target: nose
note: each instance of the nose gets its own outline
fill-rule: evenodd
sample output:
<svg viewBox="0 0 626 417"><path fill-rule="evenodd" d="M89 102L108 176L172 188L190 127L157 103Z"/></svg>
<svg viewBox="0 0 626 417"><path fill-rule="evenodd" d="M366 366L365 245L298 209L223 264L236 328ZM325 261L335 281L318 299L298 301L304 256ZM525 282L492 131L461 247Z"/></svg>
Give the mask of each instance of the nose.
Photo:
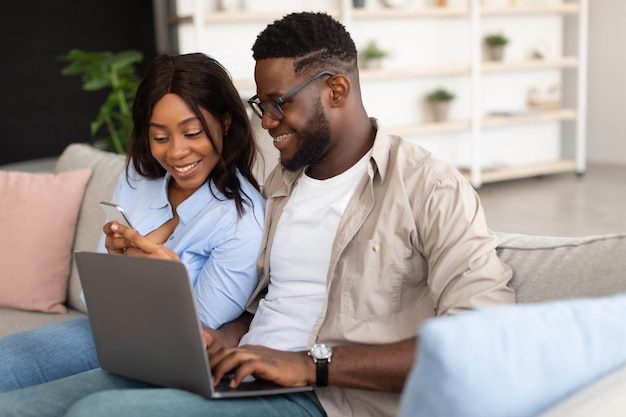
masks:
<svg viewBox="0 0 626 417"><path fill-rule="evenodd" d="M169 147L168 152L171 158L176 159L181 159L188 155L190 151L186 138L179 137L175 137L170 143Z"/></svg>
<svg viewBox="0 0 626 417"><path fill-rule="evenodd" d="M268 130L277 126L280 124L280 121L274 119L270 117L267 113L263 113L263 115L261 119L261 125L264 129Z"/></svg>

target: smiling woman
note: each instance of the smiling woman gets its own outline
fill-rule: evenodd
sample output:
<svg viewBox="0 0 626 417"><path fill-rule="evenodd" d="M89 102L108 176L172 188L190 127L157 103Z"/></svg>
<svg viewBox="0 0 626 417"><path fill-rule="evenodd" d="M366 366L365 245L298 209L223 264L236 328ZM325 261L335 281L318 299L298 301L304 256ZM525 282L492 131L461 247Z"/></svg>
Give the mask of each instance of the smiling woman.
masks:
<svg viewBox="0 0 626 417"><path fill-rule="evenodd" d="M125 171L120 176L112 201L125 209L137 230L132 230L113 222L106 223L98 251L118 254L178 260L186 265L195 295L200 318L204 326L215 328L240 316L257 282L255 264L261 241L265 203L252 172L257 150L246 110L225 69L216 61L201 53L175 56L161 56L152 61L138 89L133 108L133 127ZM98 364L87 318L80 318L14 335L0 341L0 391L7 391L64 377L96 368ZM72 343L75 355L59 358L57 343Z"/></svg>
<svg viewBox="0 0 626 417"><path fill-rule="evenodd" d="M159 163L173 178L168 185L168 193L169 199L175 209L179 204L202 186L219 161L219 157L223 147L222 137L228 130L230 123L230 115L225 116L224 126L206 110L200 110L209 129L205 131L201 119L196 116L182 98L175 94L168 93L159 100L153 108L149 131L150 150L153 156ZM216 138L211 141L209 137Z"/></svg>

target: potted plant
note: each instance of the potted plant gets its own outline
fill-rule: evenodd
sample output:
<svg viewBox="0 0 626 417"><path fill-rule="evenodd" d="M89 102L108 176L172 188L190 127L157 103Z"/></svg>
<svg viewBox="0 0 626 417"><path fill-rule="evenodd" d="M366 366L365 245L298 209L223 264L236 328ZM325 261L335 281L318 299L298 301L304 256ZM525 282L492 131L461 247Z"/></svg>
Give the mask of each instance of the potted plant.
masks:
<svg viewBox="0 0 626 417"><path fill-rule="evenodd" d="M71 63L62 70L62 75L81 75L82 87L84 91L95 91L105 89L110 89L109 94L100 109L98 116L91 124L91 133L93 137L94 144L98 147L121 154L126 153L132 128L132 119L131 110L136 91L140 81L134 66L144 58L139 51L130 50L117 53L107 52L87 52L73 48L68 54L59 57L59 60ZM97 135L105 126L107 135L103 138L98 138Z"/></svg>
<svg viewBox="0 0 626 417"><path fill-rule="evenodd" d="M504 47L509 43L509 39L504 35L500 33L493 34L487 35L484 39L485 44L487 48L488 54L489 59L493 61L500 61L503 59L504 51Z"/></svg>
<svg viewBox="0 0 626 417"><path fill-rule="evenodd" d="M450 103L455 97L453 93L443 88L438 88L427 95L426 99L430 106L432 118L435 122L442 122L447 120L449 111L449 107Z"/></svg>
<svg viewBox="0 0 626 417"><path fill-rule="evenodd" d="M389 53L378 46L377 42L375 40L371 40L366 44L365 48L360 51L359 54L360 61L363 67L369 69L377 69L381 68L382 64L382 60L387 57Z"/></svg>

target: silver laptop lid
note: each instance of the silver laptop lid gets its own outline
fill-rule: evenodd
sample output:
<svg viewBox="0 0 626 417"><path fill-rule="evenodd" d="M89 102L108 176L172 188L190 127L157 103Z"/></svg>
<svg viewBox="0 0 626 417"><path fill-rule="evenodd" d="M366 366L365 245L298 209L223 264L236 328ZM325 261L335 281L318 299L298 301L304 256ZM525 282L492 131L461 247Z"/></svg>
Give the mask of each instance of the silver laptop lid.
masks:
<svg viewBox="0 0 626 417"><path fill-rule="evenodd" d="M214 389L207 353L204 346L200 321L196 309L195 300L185 265L179 262L121 255L76 251L75 257L88 309L100 367L109 372L161 386L183 389L210 398L224 398L280 394L312 390L313 386L299 387L283 387L268 381L250 379L235 389L229 389L227 381L223 381Z"/></svg>
<svg viewBox="0 0 626 417"><path fill-rule="evenodd" d="M97 352L101 368L109 372L163 386L180 388L208 397L212 396L212 384L207 355L202 338L201 328L186 268L183 263L178 262L120 255L85 252L76 252L75 257L87 305Z"/></svg>

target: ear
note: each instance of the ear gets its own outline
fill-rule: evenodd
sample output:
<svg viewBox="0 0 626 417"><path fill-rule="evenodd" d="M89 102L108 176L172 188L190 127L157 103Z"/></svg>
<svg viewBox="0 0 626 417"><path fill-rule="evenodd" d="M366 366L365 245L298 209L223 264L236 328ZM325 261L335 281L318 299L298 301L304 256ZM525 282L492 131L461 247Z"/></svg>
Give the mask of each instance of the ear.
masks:
<svg viewBox="0 0 626 417"><path fill-rule="evenodd" d="M229 133L232 120L232 116L230 113L226 113L223 118L222 125L222 132L223 136L225 136Z"/></svg>
<svg viewBox="0 0 626 417"><path fill-rule="evenodd" d="M330 91L330 103L332 107L340 107L344 106L348 99L350 91L350 81L345 75L341 74L337 74L329 79L328 82L331 88Z"/></svg>

